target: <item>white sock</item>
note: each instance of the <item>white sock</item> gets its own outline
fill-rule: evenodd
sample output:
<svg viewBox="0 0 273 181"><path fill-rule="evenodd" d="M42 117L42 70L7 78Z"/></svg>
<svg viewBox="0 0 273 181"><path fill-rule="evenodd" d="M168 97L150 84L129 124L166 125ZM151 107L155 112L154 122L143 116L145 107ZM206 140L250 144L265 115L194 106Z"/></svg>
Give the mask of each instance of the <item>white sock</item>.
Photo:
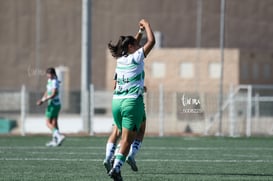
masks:
<svg viewBox="0 0 273 181"><path fill-rule="evenodd" d="M119 152L120 148L120 144L118 144L115 150L114 156L115 155L116 156Z"/></svg>
<svg viewBox="0 0 273 181"><path fill-rule="evenodd" d="M121 168L125 161L126 157L123 155L119 153L116 155L116 159L115 157L113 168L118 172L120 172Z"/></svg>
<svg viewBox="0 0 273 181"><path fill-rule="evenodd" d="M109 161L112 157L114 154L116 145L113 143L107 143L106 146L106 160L108 160Z"/></svg>
<svg viewBox="0 0 273 181"><path fill-rule="evenodd" d="M54 137L59 138L60 137L60 133L58 129L55 129L53 132L53 139Z"/></svg>
<svg viewBox="0 0 273 181"><path fill-rule="evenodd" d="M141 147L141 141L135 140L134 141L131 145L130 150L128 156L129 157L133 157L133 159Z"/></svg>

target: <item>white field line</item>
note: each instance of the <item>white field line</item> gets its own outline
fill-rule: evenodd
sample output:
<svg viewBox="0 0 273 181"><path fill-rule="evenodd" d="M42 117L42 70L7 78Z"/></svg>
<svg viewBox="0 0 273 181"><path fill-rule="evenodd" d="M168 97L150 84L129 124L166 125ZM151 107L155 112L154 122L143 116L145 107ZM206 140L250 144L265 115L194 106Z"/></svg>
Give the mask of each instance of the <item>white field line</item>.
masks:
<svg viewBox="0 0 273 181"><path fill-rule="evenodd" d="M61 155L67 155L74 156L74 155L78 157L81 156L105 156L105 153L101 152L29 152L29 151L26 153L34 156L35 155L52 155L56 156ZM266 159L272 159L273 157L273 155L267 155L263 154L261 155L257 155L251 154L253 155L232 154L222 154L223 158L247 158ZM166 156L174 156L181 157L181 153L175 153L163 152L165 153L160 153L157 155ZM152 152L142 152L141 155L151 156L156 155ZM192 154L191 156L184 155L183 157L189 158L193 158ZM4 152L0 151L0 157L1 155L2 154L7 154ZM12 153L9 152L9 155L14 153L10 152Z"/></svg>
<svg viewBox="0 0 273 181"><path fill-rule="evenodd" d="M105 149L105 147L93 147L89 146L85 147L76 147L78 146L72 147L66 146L53 148L52 146L52 148L44 146L2 146L1 145L0 150L3 149L3 150L7 149L16 150L16 149L20 150L24 150L39 149L46 150L50 149L55 150L61 150L60 148L67 150L70 149L80 150L81 149L96 150Z"/></svg>
<svg viewBox="0 0 273 181"><path fill-rule="evenodd" d="M103 155L106 153L102 152L43 152L45 151L41 152L42 151L37 152L27 151L28 152L24 152L24 153L36 155L44 154L49 155L78 155L76 156L85 155ZM4 153L3 154L7 153L7 152L0 151L0 153ZM9 151L11 150L9 150L8 154L9 153L13 153ZM19 152L14 152L17 153Z"/></svg>
<svg viewBox="0 0 273 181"><path fill-rule="evenodd" d="M221 156L228 157L235 157L248 158L252 158L257 157L255 158L264 157L262 158L266 157L269 158L273 158L273 155L272 154L268 155L262 154L263 155L253 154L224 154Z"/></svg>
<svg viewBox="0 0 273 181"><path fill-rule="evenodd" d="M215 151L220 150L272 150L273 152L273 147L145 147L144 145L143 149L152 150L193 150L191 151L198 150L196 151L201 150L202 152L202 150L206 151L207 150L217 150Z"/></svg>
<svg viewBox="0 0 273 181"><path fill-rule="evenodd" d="M142 150L188 150L192 151L197 150L203 151L202 150L206 151L207 150L230 150L243 150L262 151L266 151L268 150L273 151L273 147L177 147L164 147L158 146L160 147L155 147L143 146ZM1 146L0 149L1 150L9 149L14 150L19 149L17 150L22 150L27 149L25 150L38 149L46 149L46 150L50 149L50 148L43 146ZM62 146L64 147L54 148L51 149L61 150L59 148L67 150L70 149L78 150L82 149L91 150L98 150L105 149L105 147L99 147L95 146L95 147L90 146L82 147L72 147Z"/></svg>
<svg viewBox="0 0 273 181"><path fill-rule="evenodd" d="M164 159L141 159L137 161L140 162L178 162L203 163L273 163L273 160L206 160L182 160ZM54 158L0 158L0 161L54 161L81 162L102 162L102 159L72 159Z"/></svg>
<svg viewBox="0 0 273 181"><path fill-rule="evenodd" d="M105 153L103 152L44 152L38 151L40 152L32 151L28 151L27 154L39 155L43 154L48 155L75 155L79 156L84 155L95 155L99 156L101 155L105 155ZM273 155L269 155L261 154L263 155L253 154L249 155L237 154L224 154L221 156L225 157L229 157L246 158L273 158ZM160 153L160 155L167 156L181 156L181 153L176 153L162 152L164 153ZM141 155L155 155L154 152L142 152ZM7 152L0 151L0 153L4 154ZM9 151L9 153L13 153L11 152ZM186 155L185 157L187 157Z"/></svg>
<svg viewBox="0 0 273 181"><path fill-rule="evenodd" d="M27 152L27 153L35 155L45 154L48 155L78 155L76 156L85 155L105 155L105 153L103 152ZM237 154L224 154L221 156L225 157L229 157L246 158L273 158L273 155L264 154L260 155L256 154L247 155ZM180 156L181 158L181 153L176 153L162 152L158 154L164 156ZM142 152L141 155L155 155L155 153L153 152ZM1 150L0 152L1 154Z"/></svg>

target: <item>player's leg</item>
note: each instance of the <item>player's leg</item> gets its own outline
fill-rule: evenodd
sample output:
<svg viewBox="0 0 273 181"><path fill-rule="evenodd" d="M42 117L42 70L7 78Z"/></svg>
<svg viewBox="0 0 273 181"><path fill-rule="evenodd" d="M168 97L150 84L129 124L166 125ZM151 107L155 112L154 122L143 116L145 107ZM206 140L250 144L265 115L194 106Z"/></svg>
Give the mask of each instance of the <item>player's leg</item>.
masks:
<svg viewBox="0 0 273 181"><path fill-rule="evenodd" d="M107 173L109 172L112 167L111 163L110 161L114 154L116 146L116 143L119 136L119 129L121 130L122 119L121 115L121 111L120 107L121 103L121 100L113 99L112 102L112 112L115 126L114 126L111 134L108 139L106 146L106 154L103 164L105 166Z"/></svg>
<svg viewBox="0 0 273 181"><path fill-rule="evenodd" d="M122 111L122 132L120 144L120 148L119 152L116 156L113 167L109 173L110 176L115 180L122 180L122 178L120 172L121 168L125 161L130 149L130 147L132 143L136 137L137 131L139 130L142 119L144 109L143 106L143 99L139 97L140 98L134 99L127 99L123 101L121 107Z"/></svg>
<svg viewBox="0 0 273 181"><path fill-rule="evenodd" d="M47 126L50 130L51 131L52 131L54 126L53 127L52 120L51 118L47 118L46 120L46 124Z"/></svg>
<svg viewBox="0 0 273 181"><path fill-rule="evenodd" d="M110 176L115 180L122 180L121 173L121 168L124 163L126 159L126 155L128 155L130 147L130 146L135 138L136 136L136 131L131 131L126 128L123 127L122 129L122 133L121 137L119 153L115 156L115 158L113 166L114 167L110 170L109 175Z"/></svg>
<svg viewBox="0 0 273 181"><path fill-rule="evenodd" d="M146 118L142 123L139 131L136 136L135 140L138 140L142 142L143 141L146 128Z"/></svg>
<svg viewBox="0 0 273 181"><path fill-rule="evenodd" d="M135 157L135 156L140 149L141 147L142 142L144 137L146 126L146 115L145 108L144 108L143 119L142 118L142 123L140 127L139 131L138 131L135 139L131 145L129 153L127 157L126 162L130 165L132 170L134 171L138 171L138 168L136 164ZM146 106L142 106L144 107L145 107ZM144 105L144 103L142 104Z"/></svg>
<svg viewBox="0 0 273 181"><path fill-rule="evenodd" d="M142 122L139 132L137 134L135 139L130 148L130 153L129 151L128 157L135 157L135 156L141 147L142 141L143 141L146 127L146 118L145 121Z"/></svg>
<svg viewBox="0 0 273 181"><path fill-rule="evenodd" d="M142 123L140 129L136 136L136 137L130 147L130 150L128 155L126 161L131 167L132 170L134 171L138 171L138 167L137 167L135 159L135 155L137 154L141 147L142 142L144 137L146 126L146 121L145 121L143 122Z"/></svg>
<svg viewBox="0 0 273 181"><path fill-rule="evenodd" d="M51 132L53 132L54 126L52 122L52 118L47 118L46 120L46 124L48 128L49 128ZM50 142L46 143L46 146L50 147L54 147L57 146L56 140L52 135L52 140Z"/></svg>
<svg viewBox="0 0 273 181"><path fill-rule="evenodd" d="M53 138L57 139L56 140L57 146L60 146L64 140L65 138L65 136L60 133L58 125L58 117L56 117L52 119L53 128L52 133L53 131Z"/></svg>
<svg viewBox="0 0 273 181"><path fill-rule="evenodd" d="M106 151L105 158L103 162L103 164L105 167L107 171L107 173L109 172L112 167L111 163L111 159L114 157L114 153L116 148L116 143L120 135L119 131L117 127L118 126L113 125L112 133L111 134L108 139L106 146Z"/></svg>
<svg viewBox="0 0 273 181"><path fill-rule="evenodd" d="M60 105L51 105L52 107L51 114L52 120L53 130L52 128L53 137L56 141L57 146L60 146L64 140L65 138L66 137L62 135L59 130L58 121L59 114L61 107Z"/></svg>
<svg viewBox="0 0 273 181"><path fill-rule="evenodd" d="M45 115L47 119L46 118L46 123L47 127L50 129L51 132L53 130L54 126L52 123L53 113L52 114L53 110L53 107L50 105L48 105L45 112Z"/></svg>
<svg viewBox="0 0 273 181"><path fill-rule="evenodd" d="M61 144L64 139L64 136L59 133L58 122L58 115L61 107L60 105L54 106L56 105L49 104L46 111L47 123L48 128L52 131L52 141L47 144L47 146L57 146Z"/></svg>

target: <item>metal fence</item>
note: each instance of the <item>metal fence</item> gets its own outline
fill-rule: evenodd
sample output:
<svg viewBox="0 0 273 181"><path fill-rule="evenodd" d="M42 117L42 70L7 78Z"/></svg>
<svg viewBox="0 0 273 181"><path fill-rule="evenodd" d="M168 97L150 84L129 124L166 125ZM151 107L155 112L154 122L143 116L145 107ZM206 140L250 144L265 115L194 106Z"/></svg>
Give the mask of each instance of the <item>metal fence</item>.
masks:
<svg viewBox="0 0 273 181"><path fill-rule="evenodd" d="M162 84L157 91L146 93L144 98L145 102L147 117L147 126L146 130L147 134L160 136L169 135L181 135L185 134L208 135L239 136L268 135L273 135L273 86L260 86L242 85L230 88L230 92L224 96L224 103L222 108L223 114L222 123L219 125L218 102L218 96L212 93L170 92L164 91L164 87ZM18 131L23 135L28 132L24 128L29 117L37 116L43 118L45 106L41 107L37 107L35 98L42 93L30 92L23 86L21 91L0 91L0 117L6 117L17 120L18 124ZM100 91L95 91L91 97L92 108L94 113L90 119L91 131L100 124L102 128L94 133L106 133L110 131L112 119L111 110L111 106L112 92ZM73 115L78 122L66 123L67 124L75 124L81 122L80 107L80 92L70 92L68 105L61 113L67 119ZM102 122L107 118L109 122ZM218 128L221 125L221 129Z"/></svg>

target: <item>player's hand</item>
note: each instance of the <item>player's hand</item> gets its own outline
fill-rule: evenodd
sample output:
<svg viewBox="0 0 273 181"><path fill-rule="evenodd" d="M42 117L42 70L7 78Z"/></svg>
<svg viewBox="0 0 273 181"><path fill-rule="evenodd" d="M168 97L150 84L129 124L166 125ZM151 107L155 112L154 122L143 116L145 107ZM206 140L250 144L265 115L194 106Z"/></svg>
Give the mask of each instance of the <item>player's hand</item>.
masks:
<svg viewBox="0 0 273 181"><path fill-rule="evenodd" d="M147 20L143 19L142 18L139 22L139 26L141 29L145 29L145 27L149 24Z"/></svg>
<svg viewBox="0 0 273 181"><path fill-rule="evenodd" d="M43 101L40 99L35 103L39 106L43 104Z"/></svg>
<svg viewBox="0 0 273 181"><path fill-rule="evenodd" d="M143 31L145 30L145 27L143 25L139 25L139 29Z"/></svg>

